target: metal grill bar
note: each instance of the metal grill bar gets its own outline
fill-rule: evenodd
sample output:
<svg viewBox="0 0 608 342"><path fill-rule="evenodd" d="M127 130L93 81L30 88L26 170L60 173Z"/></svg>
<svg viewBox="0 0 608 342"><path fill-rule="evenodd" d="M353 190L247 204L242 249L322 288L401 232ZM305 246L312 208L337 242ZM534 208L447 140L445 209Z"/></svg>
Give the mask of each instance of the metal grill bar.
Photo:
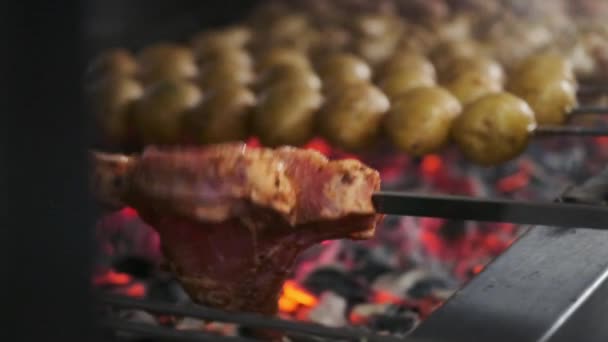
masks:
<svg viewBox="0 0 608 342"><path fill-rule="evenodd" d="M200 306L190 305L178 305L156 301L146 300L139 300L131 298L113 295L104 295L100 298L102 303L117 307L144 310L149 312L166 314L185 317L192 317L206 320L233 323L246 327L275 330L283 332L290 332L324 338L353 341L386 342L416 342L409 338L399 338L374 334L361 329L351 328L330 328L315 324L298 322L292 322L248 313L230 312Z"/></svg>
<svg viewBox="0 0 608 342"><path fill-rule="evenodd" d="M99 322L101 326L117 331L132 333L138 336L146 338L165 338L174 341L198 341L203 342L207 341L211 342L218 341L243 342L255 342L256 340L238 337L228 337L210 334L198 331L190 331L178 330L165 327L142 323L132 322L119 319L104 319Z"/></svg>
<svg viewBox="0 0 608 342"><path fill-rule="evenodd" d="M537 128L536 128L534 132L535 136L543 137L544 136L608 136L608 129L604 128L595 128L575 126L542 126Z"/></svg>

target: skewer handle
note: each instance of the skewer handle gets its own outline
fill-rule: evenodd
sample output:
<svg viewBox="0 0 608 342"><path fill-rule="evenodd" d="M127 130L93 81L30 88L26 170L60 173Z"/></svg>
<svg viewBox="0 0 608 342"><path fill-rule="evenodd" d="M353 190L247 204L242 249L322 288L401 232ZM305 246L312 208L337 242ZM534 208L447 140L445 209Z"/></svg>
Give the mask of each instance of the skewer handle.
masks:
<svg viewBox="0 0 608 342"><path fill-rule="evenodd" d="M596 136L608 136L608 128L593 128L574 126L539 126L534 132L535 136Z"/></svg>

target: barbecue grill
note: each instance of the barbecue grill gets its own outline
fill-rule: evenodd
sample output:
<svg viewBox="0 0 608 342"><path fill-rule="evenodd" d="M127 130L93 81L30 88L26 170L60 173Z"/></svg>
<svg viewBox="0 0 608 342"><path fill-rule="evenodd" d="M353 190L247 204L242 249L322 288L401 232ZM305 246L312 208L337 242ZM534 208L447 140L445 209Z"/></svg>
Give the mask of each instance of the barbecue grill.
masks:
<svg viewBox="0 0 608 342"><path fill-rule="evenodd" d="M19 35L7 40L11 49L21 52L18 56L4 56L8 84L40 93L36 102L20 95L8 102L2 158L6 193L2 206L6 210L7 278L3 283L5 310L13 317L6 323L6 340L60 339L64 341L115 340L138 338L142 341L252 341L253 337L222 337L205 332L181 331L166 327L109 318L104 312L120 309L136 309L167 316L191 317L203 320L234 323L242 327L280 331L296 340L399 341L569 341L584 336L584 341L605 341L608 336L602 313L607 309L608 249L608 216L602 207L558 203L546 204L420 196L385 196L382 205L397 214L542 224L532 226L506 251L430 316L408 337L385 336L356 328L336 328L188 305L102 294L88 294L89 267L94 257L90 228L94 217L86 192L86 150L89 125L79 105L79 76L82 64L65 56L81 56L77 27L82 19L78 2L64 2L60 11L50 5L6 5L2 22L8 26L3 31ZM159 35L179 36L201 26L190 27L189 23L200 22L205 9L171 17L171 9L162 7L163 21L175 18L174 32L147 32L157 40ZM103 6L127 6L141 10L141 16L150 20L162 10L150 1L144 4L105 1ZM113 45L106 18L99 17L96 45ZM144 44L147 38L131 31L134 46ZM236 1L222 1L231 12L239 8ZM543 212L555 213L556 208L564 208L564 213L548 218ZM41 125L33 127L30 123L34 111ZM26 27L21 16L35 16ZM233 17L231 13L222 19L214 15L217 24ZM433 211L422 205L423 200L435 205ZM48 62L37 68L34 59ZM481 205L492 210L473 211ZM581 191L589 193L595 190L582 187ZM37 41L36 45L23 43Z"/></svg>

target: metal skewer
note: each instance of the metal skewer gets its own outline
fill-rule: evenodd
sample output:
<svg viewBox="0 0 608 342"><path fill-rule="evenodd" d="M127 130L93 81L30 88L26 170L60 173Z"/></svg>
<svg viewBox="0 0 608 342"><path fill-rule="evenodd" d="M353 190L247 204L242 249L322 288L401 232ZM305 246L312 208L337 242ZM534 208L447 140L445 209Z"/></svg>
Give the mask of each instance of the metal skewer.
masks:
<svg viewBox="0 0 608 342"><path fill-rule="evenodd" d="M535 129L534 134L536 136L600 136L608 136L608 128L598 128L575 126L540 126Z"/></svg>
<svg viewBox="0 0 608 342"><path fill-rule="evenodd" d="M588 114L603 115L608 114L608 107L604 106L580 106L570 111L569 115L577 115Z"/></svg>
<svg viewBox="0 0 608 342"><path fill-rule="evenodd" d="M608 94L608 85L606 84L580 84L578 89L577 92L579 95L593 95Z"/></svg>
<svg viewBox="0 0 608 342"><path fill-rule="evenodd" d="M372 200L377 211L383 214L423 217L433 217L449 219L494 222L509 222L519 224L540 225L575 228L590 228L608 230L608 208L599 206L577 204L555 203L543 203L498 199L483 199L460 196L418 194L403 192L378 192L373 195Z"/></svg>

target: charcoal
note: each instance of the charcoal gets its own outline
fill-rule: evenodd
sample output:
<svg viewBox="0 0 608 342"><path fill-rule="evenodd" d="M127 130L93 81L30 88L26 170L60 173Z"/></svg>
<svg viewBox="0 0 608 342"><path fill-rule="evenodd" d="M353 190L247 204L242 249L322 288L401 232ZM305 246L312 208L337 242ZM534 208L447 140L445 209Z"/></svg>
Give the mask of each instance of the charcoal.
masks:
<svg viewBox="0 0 608 342"><path fill-rule="evenodd" d="M370 328L378 332L386 332L395 335L406 335L414 329L418 322L418 317L415 313L407 311L399 314L393 314L391 311L384 314L376 315L372 316L370 323Z"/></svg>
<svg viewBox="0 0 608 342"><path fill-rule="evenodd" d="M304 287L318 296L327 291L331 291L340 296L345 298L348 302L355 302L364 301L368 295L368 290L360 283L347 273L339 269L332 267L323 267L312 272L303 283Z"/></svg>
<svg viewBox="0 0 608 342"><path fill-rule="evenodd" d="M140 310L123 310L120 314L121 317L125 319L133 322L150 324L153 325L157 325L156 317L147 312Z"/></svg>
<svg viewBox="0 0 608 342"><path fill-rule="evenodd" d="M445 289L447 286L446 282L440 279L436 278L427 278L419 281L414 284L407 292L407 296L411 298L417 299L421 299L425 297L433 295L435 289Z"/></svg>
<svg viewBox="0 0 608 342"><path fill-rule="evenodd" d="M190 298L185 292L181 286L172 278L162 278L160 277L152 280L148 283L148 297L157 300L162 301L166 301L174 303L190 302Z"/></svg>
<svg viewBox="0 0 608 342"><path fill-rule="evenodd" d="M608 204L608 167L600 173L579 186L569 187L561 197L563 201L570 202L588 204Z"/></svg>
<svg viewBox="0 0 608 342"><path fill-rule="evenodd" d="M113 262L113 267L116 271L129 274L135 277L140 278L148 278L152 276L156 268L156 266L149 260L140 257L132 256L126 256L118 259Z"/></svg>
<svg viewBox="0 0 608 342"><path fill-rule="evenodd" d="M387 264L376 261L370 260L361 266L354 269L351 273L354 277L364 279L367 283L371 283L380 276L387 273L394 271L394 269Z"/></svg>
<svg viewBox="0 0 608 342"><path fill-rule="evenodd" d="M466 231L467 221L457 220L447 220L441 228L440 233L443 238L448 241L454 241L459 239L464 235Z"/></svg>
<svg viewBox="0 0 608 342"><path fill-rule="evenodd" d="M347 325L346 316L347 303L344 298L332 292L325 292L321 295L319 303L309 314L309 319L314 322L328 326L335 327L341 327Z"/></svg>
<svg viewBox="0 0 608 342"><path fill-rule="evenodd" d="M403 273L397 272L386 274L378 278L372 285L373 289L389 293L396 297L403 296L418 283L432 277L432 274L426 270L420 269L414 269Z"/></svg>

